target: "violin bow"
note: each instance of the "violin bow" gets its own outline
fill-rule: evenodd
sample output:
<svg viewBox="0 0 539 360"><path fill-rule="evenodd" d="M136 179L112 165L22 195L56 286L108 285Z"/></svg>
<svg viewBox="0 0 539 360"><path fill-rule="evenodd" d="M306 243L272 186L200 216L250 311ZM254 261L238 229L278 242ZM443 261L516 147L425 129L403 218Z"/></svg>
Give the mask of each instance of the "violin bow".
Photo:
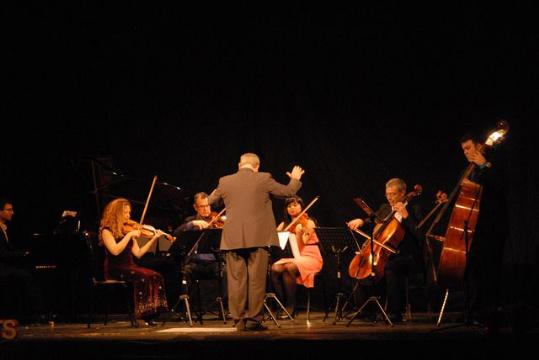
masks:
<svg viewBox="0 0 539 360"><path fill-rule="evenodd" d="M157 175L155 175L152 182L150 190L148 194L147 198L143 211L140 222L141 225L143 225L145 216L148 208L149 202L151 198L153 192L157 179Z"/></svg>

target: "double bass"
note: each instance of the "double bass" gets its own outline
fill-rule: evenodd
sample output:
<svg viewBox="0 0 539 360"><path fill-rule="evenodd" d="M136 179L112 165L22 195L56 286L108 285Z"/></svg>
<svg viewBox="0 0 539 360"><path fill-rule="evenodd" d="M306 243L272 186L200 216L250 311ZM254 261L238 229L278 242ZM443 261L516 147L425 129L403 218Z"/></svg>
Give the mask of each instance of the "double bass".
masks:
<svg viewBox="0 0 539 360"><path fill-rule="evenodd" d="M396 219L395 215L396 211L392 210L382 221L376 224L373 233L373 239L367 235L368 239L363 244L360 250L351 261L349 267L349 273L350 277L360 280L372 276L375 283L382 279L385 273L385 267L390 256L394 254L398 253L398 246L403 239L405 234L405 230L402 224ZM408 202L413 198L421 194L423 188L419 185L415 185L414 190L404 196L403 202ZM366 236L363 232L356 231L362 235ZM371 240L373 249L371 254Z"/></svg>
<svg viewBox="0 0 539 360"><path fill-rule="evenodd" d="M468 179L476 167L476 163L470 162L460 178L458 183L450 195L445 205L431 225L426 234L427 241L432 239L442 243L442 248L439 259L437 272L433 272L433 280L447 287L452 285L461 284L463 280L466 266L466 257L472 243L479 214L482 191L482 186ZM489 134L484 144L481 144L479 150L483 153L489 148L502 141L507 133L509 128L507 122L501 120L497 125L497 129ZM455 201L446 231L445 236L433 235L432 231L454 199Z"/></svg>

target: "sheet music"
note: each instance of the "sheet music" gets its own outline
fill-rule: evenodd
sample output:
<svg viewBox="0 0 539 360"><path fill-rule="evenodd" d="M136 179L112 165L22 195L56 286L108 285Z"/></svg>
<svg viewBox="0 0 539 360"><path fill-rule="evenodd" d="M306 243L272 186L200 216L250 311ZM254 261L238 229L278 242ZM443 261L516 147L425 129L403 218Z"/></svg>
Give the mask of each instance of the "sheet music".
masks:
<svg viewBox="0 0 539 360"><path fill-rule="evenodd" d="M144 246L150 239L142 237L138 238L136 240L139 246L140 247ZM156 240L150 247L147 252L147 253L151 253L155 254L156 252L157 245L158 241Z"/></svg>
<svg viewBox="0 0 539 360"><path fill-rule="evenodd" d="M280 231L282 232L278 232L279 244L281 249L284 250L288 241L288 238L290 233L286 231Z"/></svg>
<svg viewBox="0 0 539 360"><path fill-rule="evenodd" d="M275 264L283 264L293 262L295 258L299 258L300 254L299 248L297 243L297 239L295 235L289 232L278 232L279 242L281 249L284 250L288 241L292 250L293 258L282 258L275 262Z"/></svg>

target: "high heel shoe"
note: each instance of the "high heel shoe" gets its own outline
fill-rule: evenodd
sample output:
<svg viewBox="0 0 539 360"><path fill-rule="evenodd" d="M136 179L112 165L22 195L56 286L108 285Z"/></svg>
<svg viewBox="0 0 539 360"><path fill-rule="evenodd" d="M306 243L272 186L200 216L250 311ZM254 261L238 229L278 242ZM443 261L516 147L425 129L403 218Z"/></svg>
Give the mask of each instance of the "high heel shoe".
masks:
<svg viewBox="0 0 539 360"><path fill-rule="evenodd" d="M157 323L154 319L150 319L146 318L139 320L142 322L142 326L153 327L158 325L158 321Z"/></svg>

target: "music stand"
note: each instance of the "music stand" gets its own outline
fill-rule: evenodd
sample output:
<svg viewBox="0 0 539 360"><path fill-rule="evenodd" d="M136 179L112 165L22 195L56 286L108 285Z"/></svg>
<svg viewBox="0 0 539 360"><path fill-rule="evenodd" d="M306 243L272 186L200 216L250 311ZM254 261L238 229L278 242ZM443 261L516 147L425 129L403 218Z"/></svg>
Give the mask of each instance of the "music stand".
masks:
<svg viewBox="0 0 539 360"><path fill-rule="evenodd" d="M219 304L219 310L223 321L226 325L226 315L222 295L223 291L222 287L223 261L220 251L220 245L222 230L213 228L211 229L206 229L193 232L195 233L199 233L197 240L187 254L187 260L191 259L193 256L206 254L214 256L218 267L217 272L217 277L219 289L218 290L218 296L216 296L214 303ZM199 318L202 325L202 312L200 308L202 301L199 281L203 278L196 278L190 280L193 280L197 283L199 311ZM209 263L214 263L213 260L209 260ZM210 278L204 278L208 280L213 278L213 276Z"/></svg>
<svg viewBox="0 0 539 360"><path fill-rule="evenodd" d="M346 227L316 227L315 231L322 246L325 253L334 255L335 261L335 268L338 286L335 298L335 312L333 324L336 324L337 320L342 318L342 301L344 297L343 271L343 260L342 258L354 242L353 238ZM326 313L325 312L324 322L327 318L329 313L328 309L324 309Z"/></svg>
<svg viewBox="0 0 539 360"><path fill-rule="evenodd" d="M194 254L211 253L215 255L221 263L217 254L219 248L221 233L221 229L204 229L206 230L188 231L181 232L176 241L171 246L169 250L170 254L179 262L181 277L182 291L175 305L172 307L171 312L175 312L180 303L183 302L185 306L185 312L189 322L190 326L193 326L190 302L189 291L186 289L187 285L186 272L187 258ZM222 298L217 298L216 301L220 302L222 314L224 314L224 308L222 302Z"/></svg>
<svg viewBox="0 0 539 360"><path fill-rule="evenodd" d="M198 241L200 234L192 235L196 232L190 231L181 232L176 241L171 246L169 250L170 255L179 263L180 273L180 294L175 304L170 311L171 313L175 313L180 303L183 302L185 307L185 316L186 316L190 326L193 326L191 310L187 288L187 281L185 277L185 259L188 253Z"/></svg>
<svg viewBox="0 0 539 360"><path fill-rule="evenodd" d="M198 235L198 236L196 241L190 250L187 255L198 254L214 254L218 252L220 248L220 244L222 229L203 229L205 230L191 231L187 231L183 233L194 233L193 237Z"/></svg>

